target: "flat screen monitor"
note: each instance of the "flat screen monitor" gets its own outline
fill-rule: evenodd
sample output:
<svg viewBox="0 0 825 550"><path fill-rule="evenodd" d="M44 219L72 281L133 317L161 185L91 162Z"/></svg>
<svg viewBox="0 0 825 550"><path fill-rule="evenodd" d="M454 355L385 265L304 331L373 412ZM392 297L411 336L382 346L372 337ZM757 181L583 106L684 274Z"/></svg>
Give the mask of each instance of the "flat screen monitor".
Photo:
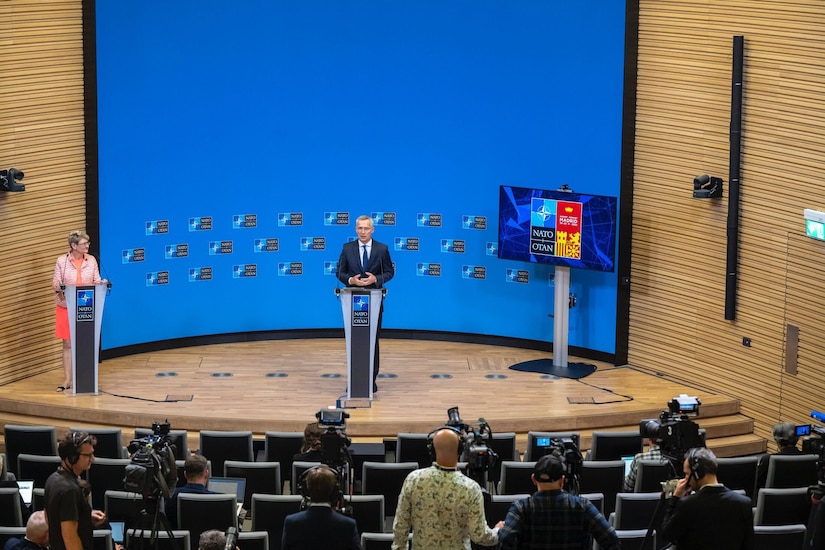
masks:
<svg viewBox="0 0 825 550"><path fill-rule="evenodd" d="M499 258L609 272L614 272L617 229L617 197L506 186L501 186L499 205Z"/></svg>

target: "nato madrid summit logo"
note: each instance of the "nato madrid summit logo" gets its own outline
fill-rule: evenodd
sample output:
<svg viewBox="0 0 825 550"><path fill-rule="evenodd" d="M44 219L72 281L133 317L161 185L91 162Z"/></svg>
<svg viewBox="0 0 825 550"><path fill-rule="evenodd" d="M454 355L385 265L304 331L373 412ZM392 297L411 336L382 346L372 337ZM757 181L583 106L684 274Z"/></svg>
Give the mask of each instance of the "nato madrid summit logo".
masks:
<svg viewBox="0 0 825 550"><path fill-rule="evenodd" d="M394 242L394 250L399 251L403 250L412 251L419 251L419 238L413 237L395 237Z"/></svg>
<svg viewBox="0 0 825 550"><path fill-rule="evenodd" d="M417 227L442 227L442 215L437 213L417 213Z"/></svg>
<svg viewBox="0 0 825 550"><path fill-rule="evenodd" d="M352 326L369 326L369 318L370 312L369 307L370 295L352 295Z"/></svg>
<svg viewBox="0 0 825 550"><path fill-rule="evenodd" d="M487 230L487 220L486 216L481 216L464 215L462 218L462 228L466 229Z"/></svg>
<svg viewBox="0 0 825 550"><path fill-rule="evenodd" d="M303 214L300 212L282 212L278 214L278 227L293 226L303 226Z"/></svg>
<svg viewBox="0 0 825 550"><path fill-rule="evenodd" d="M130 249L124 249L122 252L122 264L127 264L132 263L143 262L145 259L145 248L132 248Z"/></svg>
<svg viewBox="0 0 825 550"><path fill-rule="evenodd" d="M349 212L324 212L324 226L345 225L349 225L349 219L350 217Z"/></svg>
<svg viewBox="0 0 825 550"><path fill-rule="evenodd" d="M152 220L145 222L145 234L150 235L165 234L169 232L169 220Z"/></svg>
<svg viewBox="0 0 825 550"><path fill-rule="evenodd" d="M199 231L208 231L212 230L213 226L213 220L211 216L206 216L202 217L189 217L188 228L190 232Z"/></svg>
<svg viewBox="0 0 825 550"><path fill-rule="evenodd" d="M233 229L248 228L252 228L257 227L257 214L237 214L232 216L232 225Z"/></svg>
<svg viewBox="0 0 825 550"><path fill-rule="evenodd" d="M94 321L94 289L88 289L86 290L77 290L76 320L85 322Z"/></svg>

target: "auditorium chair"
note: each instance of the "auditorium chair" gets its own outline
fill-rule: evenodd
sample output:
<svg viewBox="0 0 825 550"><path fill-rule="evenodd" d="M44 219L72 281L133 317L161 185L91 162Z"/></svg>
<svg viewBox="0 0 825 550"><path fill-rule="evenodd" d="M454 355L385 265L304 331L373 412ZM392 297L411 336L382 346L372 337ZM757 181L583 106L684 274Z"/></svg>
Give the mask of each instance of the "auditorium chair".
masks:
<svg viewBox="0 0 825 550"><path fill-rule="evenodd" d="M643 459L637 461L637 472L635 482L634 492L639 493L661 491L662 487L661 482L681 477L674 472L670 461L653 459L654 460Z"/></svg>
<svg viewBox="0 0 825 550"><path fill-rule="evenodd" d="M754 518L754 525L778 525L807 524L811 507L811 500L806 487L797 488L763 488L758 493Z"/></svg>
<svg viewBox="0 0 825 550"><path fill-rule="evenodd" d="M125 544L126 548L144 548L155 550L185 550L191 548L191 539L189 530L171 530L173 540L170 540L168 532L164 529L160 529L154 534L151 529L129 529L124 532ZM152 536L157 537L152 546Z"/></svg>
<svg viewBox="0 0 825 550"><path fill-rule="evenodd" d="M104 494L104 510L108 521L123 522L127 528L139 525L142 518L142 512L145 508L145 503L142 495L138 493L128 492L121 490L107 490ZM176 526L169 526L173 528Z"/></svg>
<svg viewBox="0 0 825 550"><path fill-rule="evenodd" d="M389 463L365 461L362 466L362 494L380 494L384 496L385 502L385 517L395 516L398 500L404 480L414 470L418 469L418 462Z"/></svg>
<svg viewBox="0 0 825 550"><path fill-rule="evenodd" d="M807 528L805 524L794 524L790 525L776 525L778 526L755 525L754 528L753 550L799 549L803 548L803 544L806 536Z"/></svg>
<svg viewBox="0 0 825 550"><path fill-rule="evenodd" d="M344 495L344 506L350 507L352 512L352 516L356 521L359 535L364 532L383 532L385 529L385 500L383 495Z"/></svg>
<svg viewBox="0 0 825 550"><path fill-rule="evenodd" d="M806 487L817 484L817 465L818 455L811 454L793 455L784 455L774 454L769 457L766 486L768 488L787 488Z"/></svg>
<svg viewBox="0 0 825 550"><path fill-rule="evenodd" d="M93 550L114 550L111 530L107 529L93 529Z"/></svg>
<svg viewBox="0 0 825 550"><path fill-rule="evenodd" d="M216 529L225 532L228 527L232 526L237 528L238 522L236 511L237 500L235 494L215 494L179 493L177 499L178 529L190 531L190 550L198 550L198 543L197 539L202 532L212 529Z"/></svg>
<svg viewBox="0 0 825 550"><path fill-rule="evenodd" d="M303 498L299 495L267 495L253 494L252 501L252 531L268 531L270 550L280 550L285 516L300 511Z"/></svg>
<svg viewBox="0 0 825 550"><path fill-rule="evenodd" d="M596 431L592 432L592 441L590 450L587 453L586 459L595 461L618 460L625 456L634 456L642 451L642 439L638 430L632 431Z"/></svg>
<svg viewBox="0 0 825 550"><path fill-rule="evenodd" d="M503 495L524 494L531 495L537 490L531 479L536 462L503 461L501 469L501 478L498 489L498 493Z"/></svg>
<svg viewBox="0 0 825 550"><path fill-rule="evenodd" d="M122 432L121 428L102 428L80 427L72 427L68 430L75 432L86 432L95 437L94 453L96 458L103 458L120 459L128 457L127 449L122 443Z"/></svg>
<svg viewBox="0 0 825 550"><path fill-rule="evenodd" d="M419 468L425 468L431 466L433 460L427 447L428 441L428 433L397 433L395 460L396 463L409 462L416 462Z"/></svg>
<svg viewBox="0 0 825 550"><path fill-rule="evenodd" d="M249 462L254 461L252 431L223 431L201 430L199 445L201 454L211 461L214 472L223 472L225 460L245 461Z"/></svg>
<svg viewBox="0 0 825 550"><path fill-rule="evenodd" d="M748 497L755 501L754 495L758 468L759 456L754 455L742 457L717 458L718 467L717 470L717 477L724 485L730 489L743 489Z"/></svg>
<svg viewBox="0 0 825 550"><path fill-rule="evenodd" d="M657 492L645 493L618 493L616 497L615 511L609 518L611 525L618 530L635 530L648 528L661 499L661 491Z"/></svg>
<svg viewBox="0 0 825 550"><path fill-rule="evenodd" d="M33 480L35 488L44 488L46 480L56 471L61 462L60 456L52 456L34 455L26 453L20 453L17 459L17 478L21 480Z"/></svg>
<svg viewBox="0 0 825 550"><path fill-rule="evenodd" d="M281 466L281 472L282 476L281 485L281 494L283 494L285 483L291 480L292 464L294 455L299 453L303 443L303 432L277 432L274 431L265 433L265 461L270 462L278 462Z"/></svg>
<svg viewBox="0 0 825 550"><path fill-rule="evenodd" d="M238 542L237 547L246 550L269 550L270 546L269 541L269 533L266 531L240 531L238 534Z"/></svg>
<svg viewBox="0 0 825 550"><path fill-rule="evenodd" d="M0 526L0 548L3 548L7 541L12 538L20 538L26 535L26 528L21 526L14 527Z"/></svg>
<svg viewBox="0 0 825 550"><path fill-rule="evenodd" d="M247 510L251 510L251 498L253 493L266 494L281 494L281 481L280 464L276 462L252 462L228 460L224 463L224 477L242 478L246 479L243 508Z"/></svg>
<svg viewBox="0 0 825 550"><path fill-rule="evenodd" d="M491 496L490 503L485 502L485 517L489 527L493 528L498 521L504 520L512 504L515 502L529 497L529 494L523 494L501 495L496 494Z"/></svg>
<svg viewBox="0 0 825 550"><path fill-rule="evenodd" d="M57 441L56 430L54 426L30 426L6 424L4 428L4 437L6 461L6 470L15 474L16 478L22 479L16 473L18 454L27 454L57 456Z"/></svg>
<svg viewBox="0 0 825 550"><path fill-rule="evenodd" d="M598 492L596 493L580 493L579 496L586 499L590 502L596 507L599 512L603 514L605 497L603 493Z"/></svg>
<svg viewBox="0 0 825 550"><path fill-rule="evenodd" d="M615 510L616 495L623 490L625 466L622 460L614 461L583 461L579 481L579 493L591 493L600 492L604 494L604 513L606 517Z"/></svg>
<svg viewBox="0 0 825 550"><path fill-rule="evenodd" d="M95 508L99 509L104 506L104 495L107 490L124 490L124 478L126 466L131 463L130 459L96 458L87 472L87 479L91 487L92 504Z"/></svg>
<svg viewBox="0 0 825 550"><path fill-rule="evenodd" d="M19 489L15 487L0 487L0 526L13 527L24 527L21 511L21 501Z"/></svg>

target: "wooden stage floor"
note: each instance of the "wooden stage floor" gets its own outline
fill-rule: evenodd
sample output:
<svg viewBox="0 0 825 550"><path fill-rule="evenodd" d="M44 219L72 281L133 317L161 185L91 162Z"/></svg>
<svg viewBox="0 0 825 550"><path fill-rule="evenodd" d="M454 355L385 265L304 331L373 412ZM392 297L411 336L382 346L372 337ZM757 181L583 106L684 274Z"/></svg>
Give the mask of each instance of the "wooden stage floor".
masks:
<svg viewBox="0 0 825 550"><path fill-rule="evenodd" d="M154 352L107 360L99 366L99 396L54 392L61 379L60 369L0 387L0 419L3 423L52 424L60 428L72 426L118 426L124 428L124 438L131 438L133 427L151 427L153 421L169 420L173 429L187 429L194 444L199 430L249 430L261 438L266 431L302 431L318 410L334 405L347 386L344 339L298 339L221 344ZM669 400L680 393L700 396L702 403L700 426L708 428L710 438L715 425L740 413L738 401L683 381L669 380L636 368L597 364L597 372L580 380L542 378L541 374L518 372L507 367L525 360L552 357L544 352L486 345L399 339L381 339L381 372L393 378L378 378L379 391L370 408L351 409L346 433L357 440L376 440L403 432L427 432L447 421L447 408L459 406L463 421L475 425L480 417L485 418L494 432L581 431L586 449L590 430L638 426L639 419L656 417ZM730 428L720 429L718 436L735 435Z"/></svg>

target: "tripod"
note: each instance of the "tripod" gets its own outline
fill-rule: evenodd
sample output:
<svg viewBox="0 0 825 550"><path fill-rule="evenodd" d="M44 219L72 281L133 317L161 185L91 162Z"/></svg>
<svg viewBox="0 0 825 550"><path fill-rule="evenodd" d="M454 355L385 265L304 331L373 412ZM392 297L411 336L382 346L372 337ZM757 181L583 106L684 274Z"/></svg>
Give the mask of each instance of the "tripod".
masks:
<svg viewBox="0 0 825 550"><path fill-rule="evenodd" d="M159 498L160 494L158 493L150 497L145 497L145 507L140 513L140 528L135 530L135 535L140 538L140 548L142 550L146 541L144 534L148 524L150 531L149 548L158 548L158 534L161 528L165 531L170 541L171 547L176 550L180 550L165 515L161 514L159 508Z"/></svg>

